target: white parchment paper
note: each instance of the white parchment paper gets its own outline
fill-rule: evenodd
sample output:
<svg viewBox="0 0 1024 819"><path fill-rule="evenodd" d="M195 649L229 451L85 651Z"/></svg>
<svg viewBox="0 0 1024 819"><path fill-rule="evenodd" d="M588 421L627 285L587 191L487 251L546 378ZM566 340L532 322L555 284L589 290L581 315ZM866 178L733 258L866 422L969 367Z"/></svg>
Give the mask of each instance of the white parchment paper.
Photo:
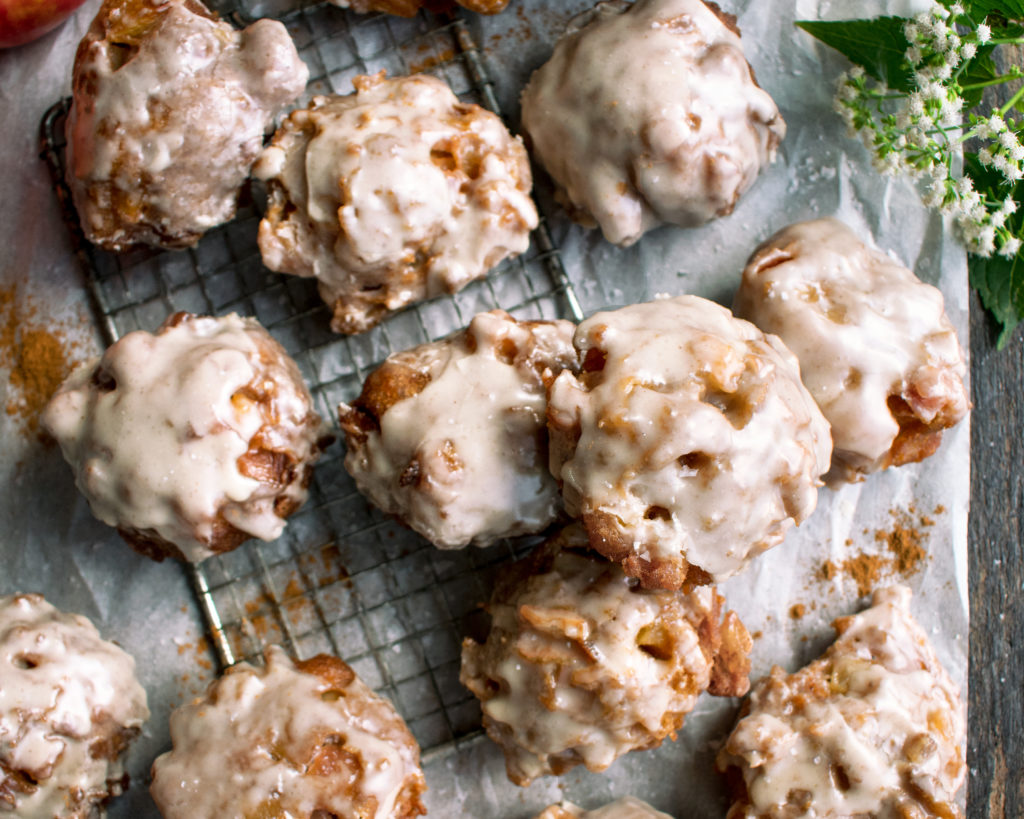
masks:
<svg viewBox="0 0 1024 819"><path fill-rule="evenodd" d="M881 178L831 109L832 84L844 61L794 28L793 20L911 12L913 3L764 0L723 0L722 7L738 16L748 57L762 85L777 99L789 128L778 159L729 217L695 230L660 228L629 249L618 249L568 221L551 203L544 179L537 184L554 236L586 312L651 298L660 293L695 293L729 304L746 257L760 241L791 221L834 214L942 289L950 317L964 341L967 337L966 257L940 218L925 211L909 184ZM129 768L136 785L109 810L112 817L157 817L144 785L152 757L169 746L166 723L169 709L194 695L210 677L210 655L201 642L202 623L183 572L173 563L155 564L128 551L114 533L92 519L57 451L24 436L18 420L0 413L0 487L0 594L41 590L58 607L83 613L135 656L154 713L143 738L130 752ZM848 572L823 580L823 563L886 550L880 538L909 518L929 554L913 574L889 576L914 588L913 607L954 679L965 689L967 662L966 544L969 464L968 423L959 425L928 462L884 473L838 491L822 491L814 517L721 590L755 635L754 676L765 674L774 663L792 670L816 656L831 640L830 620L854 611L865 603ZM29 46L0 53L0 286L19 285L19 300L30 299L85 348L96 343L45 165L36 158L38 120L51 103L67 92L74 49L99 3L91 0L64 27ZM715 751L730 726L739 703L705 697L675 742L622 758L601 775L578 769L559 779L545 778L522 790L507 782L500 752L486 738L426 765L430 816L524 819L564 796L590 807L629 792L678 817L720 817L726 809L721 784L711 768ZM504 111L518 124L518 95L530 72L544 61L567 19L590 5L586 0L513 0L505 14L473 20ZM0 405L11 396L6 372L0 371Z"/></svg>

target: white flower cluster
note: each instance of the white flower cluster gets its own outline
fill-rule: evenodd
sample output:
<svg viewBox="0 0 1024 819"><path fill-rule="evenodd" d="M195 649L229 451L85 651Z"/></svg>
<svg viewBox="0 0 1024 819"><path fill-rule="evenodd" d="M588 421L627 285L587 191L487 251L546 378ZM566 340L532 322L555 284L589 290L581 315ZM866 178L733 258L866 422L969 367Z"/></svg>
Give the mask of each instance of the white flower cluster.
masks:
<svg viewBox="0 0 1024 819"><path fill-rule="evenodd" d="M986 118L969 115L969 126L965 129L962 75L980 48L992 42L991 28L985 24L974 25L958 2L947 9L937 4L904 24L903 31L909 45L905 57L912 73L914 91L900 94L870 81L862 68L856 67L840 76L835 106L854 136L859 136L872 154L875 168L886 175L907 174L922 180L925 203L953 216L971 252L987 256L994 252L1013 257L1022 245L1006 223L1016 206L1012 197L997 201L988 200L975 190L970 178L953 176L953 153L966 140L976 138L986 144L977 152L981 164L1001 172L1010 185L1024 178L1024 149L1017 133L1024 125L1004 117L1021 95L1020 91L1010 103ZM1024 76L1024 70L1014 65L1006 75L983 84L996 84Z"/></svg>

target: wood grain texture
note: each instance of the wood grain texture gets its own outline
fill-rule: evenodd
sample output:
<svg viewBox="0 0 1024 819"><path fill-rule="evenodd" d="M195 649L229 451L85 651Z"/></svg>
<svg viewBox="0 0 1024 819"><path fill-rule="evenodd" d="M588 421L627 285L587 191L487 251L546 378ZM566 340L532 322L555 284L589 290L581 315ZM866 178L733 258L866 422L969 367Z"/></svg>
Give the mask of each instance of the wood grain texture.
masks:
<svg viewBox="0 0 1024 819"><path fill-rule="evenodd" d="M984 312L977 295L972 293L970 324L972 395L972 446L971 510L969 528L969 564L971 623L969 681L968 816L1014 819L1024 816L1024 675L1024 556L1021 518L1024 497L1024 337L1020 330L1002 352L995 349L997 331L994 321Z"/></svg>
<svg viewBox="0 0 1024 819"><path fill-rule="evenodd" d="M1004 350L996 350L997 324L984 310L976 293L971 292L970 337L973 412L971 438L972 465L969 534L970 631L968 713L968 818L1019 819L1024 816L1024 591L1024 539L1020 522L1024 505L1024 329L1019 328ZM1018 82L987 90L982 111L1004 104L1016 89ZM1007 46L995 54L1001 71L1010 63L1024 64L1024 48Z"/></svg>

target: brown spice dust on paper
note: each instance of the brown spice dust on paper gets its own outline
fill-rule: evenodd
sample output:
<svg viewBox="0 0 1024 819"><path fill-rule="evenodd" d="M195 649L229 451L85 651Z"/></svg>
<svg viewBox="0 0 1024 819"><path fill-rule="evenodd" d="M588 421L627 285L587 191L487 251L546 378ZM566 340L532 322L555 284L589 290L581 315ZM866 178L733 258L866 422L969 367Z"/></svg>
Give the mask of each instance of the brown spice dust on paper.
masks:
<svg viewBox="0 0 1024 819"><path fill-rule="evenodd" d="M909 510L893 509L890 513L893 518L893 526L889 529L879 529L874 532L874 541L884 551L862 552L853 554L840 561L827 560L822 565L819 576L826 581L832 581L839 577L846 577L854 582L860 597L869 595L879 581L897 576L905 578L917 573L928 558L928 552L926 547L927 529L934 525L934 520L926 515L918 515L912 506ZM852 546L851 542L847 541L846 546Z"/></svg>
<svg viewBox="0 0 1024 819"><path fill-rule="evenodd" d="M284 589L278 591L262 585L241 603L240 620L225 625L225 635L235 655L241 658L260 651L261 646L285 642L288 638L286 627L290 628L303 635L324 629L318 607L322 605L330 609L335 597L351 595L353 584L349 571L341 561L341 552L335 543L329 543L296 556L294 567L275 576L275 586L284 583Z"/></svg>
<svg viewBox="0 0 1024 819"><path fill-rule="evenodd" d="M894 528L888 531L876 531L875 536L876 542L884 543L893 557L895 571L904 576L915 573L928 554L923 545L924 537L922 529L915 527L909 513L901 513L895 522ZM935 524L929 517L922 516L919 520L919 527L929 527Z"/></svg>
<svg viewBox="0 0 1024 819"><path fill-rule="evenodd" d="M197 636L194 642L190 642L185 639L174 639L178 656L191 655L189 669L177 676L176 695L171 705L192 701L203 694L207 687L216 675L210 644L205 636Z"/></svg>
<svg viewBox="0 0 1024 819"><path fill-rule="evenodd" d="M443 50L436 54L424 54L422 58L409 64L409 72L413 74L426 72L440 65L451 62L456 58L456 51L452 48L448 48ZM419 52L427 52L430 48L429 44L423 43L419 48Z"/></svg>
<svg viewBox="0 0 1024 819"><path fill-rule="evenodd" d="M62 327L54 327L51 319L41 314L31 297L19 297L18 286L0 287L0 366L9 370L9 392L4 409L7 415L18 420L25 436L46 439L40 427L40 416L47 403L81 356L79 343L68 339Z"/></svg>

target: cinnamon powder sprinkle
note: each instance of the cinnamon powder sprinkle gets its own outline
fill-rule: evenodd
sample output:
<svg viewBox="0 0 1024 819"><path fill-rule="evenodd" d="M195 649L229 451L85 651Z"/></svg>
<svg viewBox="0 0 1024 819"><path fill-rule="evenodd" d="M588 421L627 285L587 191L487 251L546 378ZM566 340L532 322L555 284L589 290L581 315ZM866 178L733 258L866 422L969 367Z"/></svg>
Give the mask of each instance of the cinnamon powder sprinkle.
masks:
<svg viewBox="0 0 1024 819"><path fill-rule="evenodd" d="M856 585L859 596L865 596L871 593L877 581L885 574L890 567L889 561L883 556L861 553L846 559L839 563L829 560L822 565L821 576L825 581L831 581L840 576L850 577Z"/></svg>
<svg viewBox="0 0 1024 819"><path fill-rule="evenodd" d="M416 62L411 62L409 68L410 73L422 73L431 69L439 65L453 61L456 55L454 49L446 49L435 55L428 55L421 60ZM430 47L425 43L420 46L420 51L425 51Z"/></svg>
<svg viewBox="0 0 1024 819"><path fill-rule="evenodd" d="M839 577L847 577L855 583L859 596L868 596L879 581L893 576L908 577L918 572L928 557L926 546L928 528L934 525L934 520L926 515L915 517L912 510L892 510L893 526L887 530L880 529L874 532L874 541L885 550L881 552L861 552L839 561L827 560L822 565L819 576L826 581L831 581Z"/></svg>
<svg viewBox="0 0 1024 819"><path fill-rule="evenodd" d="M0 288L0 366L8 370L10 391L4 410L6 414L19 420L26 435L43 437L39 425L40 416L48 401L71 371L78 345L69 341L60 328L55 328L40 319L36 307L30 299L19 299L16 287Z"/></svg>
<svg viewBox="0 0 1024 819"><path fill-rule="evenodd" d="M892 556L895 571L901 575L905 576L915 573L926 558L927 553L923 545L924 536L922 529L915 525L907 512L894 513L895 521L894 528L889 531L878 530L875 534L875 541L885 544ZM918 522L919 527L929 527L935 523L929 517L921 517Z"/></svg>

